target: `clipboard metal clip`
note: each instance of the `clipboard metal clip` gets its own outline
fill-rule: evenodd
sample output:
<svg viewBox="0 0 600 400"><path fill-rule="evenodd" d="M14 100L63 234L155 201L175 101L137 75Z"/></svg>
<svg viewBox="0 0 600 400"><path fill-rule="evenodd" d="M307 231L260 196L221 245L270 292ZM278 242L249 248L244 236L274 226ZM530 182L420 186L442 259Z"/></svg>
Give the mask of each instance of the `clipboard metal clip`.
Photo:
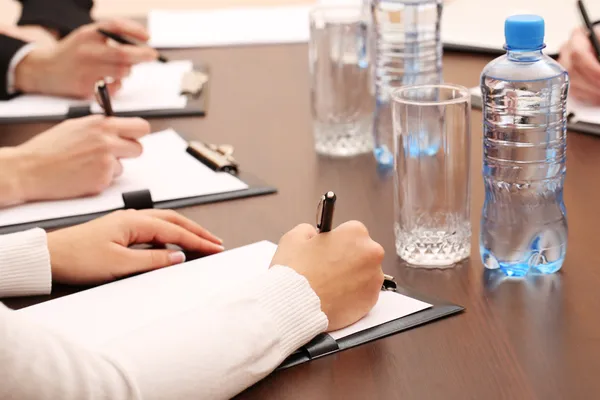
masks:
<svg viewBox="0 0 600 400"><path fill-rule="evenodd" d="M205 85L209 80L209 75L201 71L194 70L187 72L183 75L181 86L181 95L188 95L194 98L198 98L201 94L203 90Z"/></svg>
<svg viewBox="0 0 600 400"><path fill-rule="evenodd" d="M237 161L233 157L234 148L230 145L219 145L209 144L198 141L191 141L187 150L187 152L212 169L219 172L226 172L235 175L237 174L239 170Z"/></svg>

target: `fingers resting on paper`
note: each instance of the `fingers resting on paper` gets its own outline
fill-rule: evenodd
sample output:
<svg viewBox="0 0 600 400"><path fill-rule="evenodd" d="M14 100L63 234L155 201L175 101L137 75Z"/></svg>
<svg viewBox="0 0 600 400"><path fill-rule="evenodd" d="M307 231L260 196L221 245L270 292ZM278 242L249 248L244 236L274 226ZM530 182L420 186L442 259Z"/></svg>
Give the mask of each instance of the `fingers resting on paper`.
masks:
<svg viewBox="0 0 600 400"><path fill-rule="evenodd" d="M177 225L197 235L198 236L218 245L222 245L223 241L219 238L195 222L172 210L166 210L153 209L149 210L144 210L143 213L166 221Z"/></svg>
<svg viewBox="0 0 600 400"><path fill-rule="evenodd" d="M128 246L144 243L165 244L175 244L186 250L210 254L221 252L223 248L216 237L192 221L170 210L147 210L142 211L126 210L116 212L85 224L48 233L48 243L51 259L53 279L59 282L74 284L84 284L104 282L135 273L143 272L184 262L186 257L181 251L168 249L133 249Z"/></svg>

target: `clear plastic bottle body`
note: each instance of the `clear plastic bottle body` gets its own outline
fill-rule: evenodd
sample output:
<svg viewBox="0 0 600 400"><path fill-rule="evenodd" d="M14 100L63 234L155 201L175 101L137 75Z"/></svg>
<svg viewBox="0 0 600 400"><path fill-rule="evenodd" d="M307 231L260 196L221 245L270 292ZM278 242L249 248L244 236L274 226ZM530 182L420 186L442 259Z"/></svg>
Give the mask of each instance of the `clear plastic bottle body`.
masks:
<svg viewBox="0 0 600 400"><path fill-rule="evenodd" d="M442 82L442 43L440 37L440 25L442 10L442 0L370 0L371 43L372 50L371 55L376 105L374 120L375 157L380 167L389 168L393 167L393 141L390 92L395 88L407 85L422 84L437 84Z"/></svg>
<svg viewBox="0 0 600 400"><path fill-rule="evenodd" d="M485 198L481 222L480 249L482 260L486 268L499 269L508 276L525 276L528 272L553 273L561 268L566 254L567 240L567 228L566 211L563 199L563 187L566 170L566 104L568 88L568 74L558 63L543 54L541 50L529 51L511 51L488 64L481 75L481 87L483 98L483 111L484 149L483 172L485 191Z"/></svg>

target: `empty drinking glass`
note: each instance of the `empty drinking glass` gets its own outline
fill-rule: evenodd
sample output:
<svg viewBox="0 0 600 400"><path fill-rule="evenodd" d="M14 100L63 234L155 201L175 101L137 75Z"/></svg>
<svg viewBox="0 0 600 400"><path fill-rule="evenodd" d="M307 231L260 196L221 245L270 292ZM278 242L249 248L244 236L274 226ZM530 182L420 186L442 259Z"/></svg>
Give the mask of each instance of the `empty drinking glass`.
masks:
<svg viewBox="0 0 600 400"><path fill-rule="evenodd" d="M366 51L367 37L367 24L361 6L349 6L317 7L310 13L310 30L309 59L311 79L311 97L315 144L316 151L321 154L336 156L350 156L363 153L371 152L373 148L372 125L373 97L369 88L371 79L369 69L368 55Z"/></svg>
<svg viewBox="0 0 600 400"><path fill-rule="evenodd" d="M396 249L399 256L409 264L437 268L452 265L470 255L470 96L468 90L461 86L443 84L406 86L392 91L394 146L395 157L394 192Z"/></svg>

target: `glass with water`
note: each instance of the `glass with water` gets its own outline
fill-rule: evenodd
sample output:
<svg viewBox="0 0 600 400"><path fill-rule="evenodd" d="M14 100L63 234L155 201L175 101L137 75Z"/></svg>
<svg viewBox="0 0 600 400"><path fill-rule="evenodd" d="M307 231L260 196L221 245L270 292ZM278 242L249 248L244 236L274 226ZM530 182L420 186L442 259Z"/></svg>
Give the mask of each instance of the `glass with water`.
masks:
<svg viewBox="0 0 600 400"><path fill-rule="evenodd" d="M394 191L396 251L399 256L411 265L435 268L448 267L468 257L471 249L470 200L470 96L468 90L462 86L446 85L424 85L406 86L392 91L393 130L394 148Z"/></svg>
<svg viewBox="0 0 600 400"><path fill-rule="evenodd" d="M369 88L370 81L368 55L365 51L367 38L366 19L360 6L322 6L312 10L310 16L310 31L309 58L311 81L311 101L316 152L321 154L333 156L351 156L372 151L373 147L372 126L373 98Z"/></svg>

